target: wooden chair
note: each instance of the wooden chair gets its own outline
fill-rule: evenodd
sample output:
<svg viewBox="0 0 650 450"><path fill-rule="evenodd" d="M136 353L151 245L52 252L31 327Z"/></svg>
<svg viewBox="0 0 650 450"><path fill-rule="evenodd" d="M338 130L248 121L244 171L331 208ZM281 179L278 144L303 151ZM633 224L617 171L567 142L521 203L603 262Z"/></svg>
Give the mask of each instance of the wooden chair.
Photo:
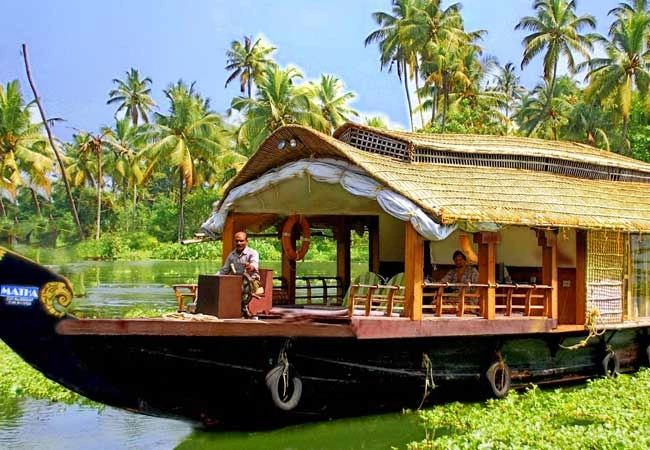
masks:
<svg viewBox="0 0 650 450"><path fill-rule="evenodd" d="M172 285L177 303L177 308L178 312L186 312L185 300L187 299L191 302L195 302L198 294L198 284L176 284Z"/></svg>
<svg viewBox="0 0 650 450"><path fill-rule="evenodd" d="M353 291L353 286L357 285L354 291L355 296L366 296L368 292L370 286L376 286L381 284L381 280L380 276L373 272L363 272L357 276L348 289L343 299L342 306L348 306L349 304L350 297Z"/></svg>
<svg viewBox="0 0 650 450"><path fill-rule="evenodd" d="M251 315L268 314L270 313L272 307L273 287L273 270L269 269L259 269L260 275L260 284L264 291L265 292L259 295L254 295L248 305L248 309Z"/></svg>
<svg viewBox="0 0 650 450"><path fill-rule="evenodd" d="M380 285L375 294L371 300L371 309L381 310L385 311L386 316L390 316L397 311L401 312L404 310L405 300L404 272L400 272L389 279L384 285Z"/></svg>

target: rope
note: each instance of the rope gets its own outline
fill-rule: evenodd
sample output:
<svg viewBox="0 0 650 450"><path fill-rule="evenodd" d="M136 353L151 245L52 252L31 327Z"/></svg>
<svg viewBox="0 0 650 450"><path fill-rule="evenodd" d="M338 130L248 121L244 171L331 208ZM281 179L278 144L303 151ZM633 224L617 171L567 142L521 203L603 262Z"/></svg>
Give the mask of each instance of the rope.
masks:
<svg viewBox="0 0 650 450"><path fill-rule="evenodd" d="M175 313L170 313L163 315L163 318L168 319L176 320L195 321L221 321L218 317L210 315L205 315L200 313L196 314L192 314L184 312L177 312Z"/></svg>
<svg viewBox="0 0 650 450"><path fill-rule="evenodd" d="M278 359L278 363L283 365L282 375L283 385L283 389L282 398L286 398L287 394L287 388L289 384L289 363L287 355L287 351L291 344L291 339L286 339L279 353Z"/></svg>
<svg viewBox="0 0 650 450"><path fill-rule="evenodd" d="M435 382L433 377L433 373L432 364L430 359L426 353L423 353L422 360L422 367L425 368L425 384L423 397L421 402L417 409L420 410L430 393L430 388L431 390L436 387Z"/></svg>
<svg viewBox="0 0 650 450"><path fill-rule="evenodd" d="M603 335L606 331L606 328L604 326L599 332L597 328L599 320L601 316L598 308L594 307L590 312L587 318L585 326L589 333L587 337L576 344L569 346L565 346L561 344L559 346L564 349L571 350L582 348L586 346L590 339Z"/></svg>

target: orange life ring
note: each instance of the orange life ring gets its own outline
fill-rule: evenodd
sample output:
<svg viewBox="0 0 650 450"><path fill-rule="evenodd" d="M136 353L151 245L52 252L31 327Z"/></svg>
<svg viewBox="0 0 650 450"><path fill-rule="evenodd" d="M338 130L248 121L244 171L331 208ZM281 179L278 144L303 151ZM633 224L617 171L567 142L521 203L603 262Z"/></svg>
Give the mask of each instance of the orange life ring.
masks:
<svg viewBox="0 0 650 450"><path fill-rule="evenodd" d="M309 248L310 242L310 231L309 224L303 216L293 215L288 218L283 227L282 234L282 246L284 251L290 260L303 260ZM301 228L302 242L299 250L293 247L292 236L293 229L296 224L299 224Z"/></svg>

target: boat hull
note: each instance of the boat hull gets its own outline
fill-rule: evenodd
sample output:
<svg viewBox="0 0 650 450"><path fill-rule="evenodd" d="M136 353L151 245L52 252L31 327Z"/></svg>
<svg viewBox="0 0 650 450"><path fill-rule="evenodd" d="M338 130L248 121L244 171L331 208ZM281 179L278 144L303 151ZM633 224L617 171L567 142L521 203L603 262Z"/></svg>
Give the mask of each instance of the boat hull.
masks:
<svg viewBox="0 0 650 450"><path fill-rule="evenodd" d="M507 370L513 388L533 383L558 382L582 377L603 376L608 372L602 363L614 353L621 372L648 363L648 325L608 331L580 345L587 335L587 331L545 332L530 334L488 334L361 339L355 333L354 322L348 319L314 321L305 314L300 319L228 320L203 323L166 320L78 320L64 312L67 280L15 254L5 254L0 263L0 284L6 288L0 298L0 338L30 364L51 379L91 399L139 413L176 418L209 425L219 424L260 428L295 422L410 408L435 400L464 397L467 393L490 392L489 370L496 362ZM61 290L49 297L43 294L51 282ZM289 382L285 393L282 372L286 369ZM35 298L30 288L40 291Z"/></svg>

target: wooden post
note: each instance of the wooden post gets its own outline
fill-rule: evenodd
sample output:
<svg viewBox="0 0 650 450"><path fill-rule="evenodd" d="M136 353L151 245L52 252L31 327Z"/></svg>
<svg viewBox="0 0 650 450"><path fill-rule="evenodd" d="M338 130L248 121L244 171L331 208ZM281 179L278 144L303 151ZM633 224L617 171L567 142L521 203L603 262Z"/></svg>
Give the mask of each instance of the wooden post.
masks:
<svg viewBox="0 0 650 450"><path fill-rule="evenodd" d="M296 300L296 261L289 259L286 253L282 250L281 261L281 275L287 284L288 304L295 304ZM296 244L293 232L292 234L291 239L291 243L294 249ZM279 238L282 239L282 230L284 227L284 221L283 226L279 228Z"/></svg>
<svg viewBox="0 0 650 450"><path fill-rule="evenodd" d="M587 232L583 230L576 230L576 268L575 295L576 317L576 324L581 325L585 324L586 316L586 281L587 259Z"/></svg>
<svg viewBox="0 0 650 450"><path fill-rule="evenodd" d="M369 237L369 271L379 274L379 264L380 260L379 249L379 230L378 217L369 217L368 223Z"/></svg>
<svg viewBox="0 0 650 450"><path fill-rule="evenodd" d="M550 311L547 311L547 316L557 321L559 316L558 299L558 276L557 253L557 230L537 230L538 243L542 248L542 284L548 285L552 287L551 294Z"/></svg>
<svg viewBox="0 0 650 450"><path fill-rule="evenodd" d="M350 248L351 244L350 231L350 226L348 218L344 216L340 216L337 220L335 234L337 249L336 259L337 267L337 277L342 281L342 288L341 297L343 296L349 287L351 282L351 273Z"/></svg>
<svg viewBox="0 0 650 450"><path fill-rule="evenodd" d="M234 243L235 223L234 216L231 214L226 217L222 234L222 265L225 264L226 260L228 256L234 249Z"/></svg>
<svg viewBox="0 0 650 450"><path fill-rule="evenodd" d="M484 292L480 301L482 306L482 317L490 320L495 319L496 313L496 246L500 241L499 233L491 232L480 232L474 234L474 242L478 244L479 276L479 283L490 285Z"/></svg>
<svg viewBox="0 0 650 450"><path fill-rule="evenodd" d="M422 291L424 256L424 240L417 232L410 222L406 222L405 245L405 313L413 320L422 320Z"/></svg>

